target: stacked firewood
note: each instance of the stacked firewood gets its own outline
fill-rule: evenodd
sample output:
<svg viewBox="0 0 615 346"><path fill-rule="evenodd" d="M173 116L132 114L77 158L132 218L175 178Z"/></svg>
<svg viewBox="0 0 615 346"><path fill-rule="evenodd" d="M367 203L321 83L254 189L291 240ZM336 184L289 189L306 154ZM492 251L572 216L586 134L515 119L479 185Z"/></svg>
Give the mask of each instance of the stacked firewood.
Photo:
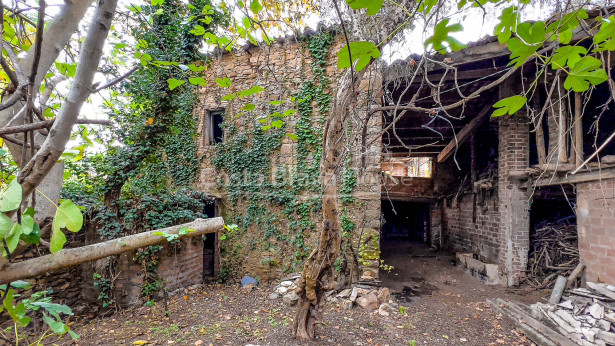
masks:
<svg viewBox="0 0 615 346"><path fill-rule="evenodd" d="M530 248L528 262L528 269L527 282L534 287L538 289L545 288L549 288L553 286L558 275L565 276L569 275L579 262L578 237L575 222L569 218L565 218L556 222L549 223L545 222L537 225L535 231L530 236Z"/></svg>

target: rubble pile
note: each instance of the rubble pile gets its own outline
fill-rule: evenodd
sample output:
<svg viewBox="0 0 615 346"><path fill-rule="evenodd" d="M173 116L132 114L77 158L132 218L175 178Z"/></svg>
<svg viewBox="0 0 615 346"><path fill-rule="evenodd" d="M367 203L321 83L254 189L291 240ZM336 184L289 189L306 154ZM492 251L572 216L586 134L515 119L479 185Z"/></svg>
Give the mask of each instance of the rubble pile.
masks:
<svg viewBox="0 0 615 346"><path fill-rule="evenodd" d="M565 276L569 275L579 262L578 235L574 219L566 218L554 222L537 224L535 231L530 235L530 248L528 262L528 271L527 282L537 289L554 287L553 286L558 275Z"/></svg>
<svg viewBox="0 0 615 346"><path fill-rule="evenodd" d="M528 306L499 299L491 303L495 310L501 313L510 320L514 322L536 343L542 345L615 345L615 286L588 282L588 288L579 288L568 290L568 294L557 304L538 303Z"/></svg>
<svg viewBox="0 0 615 346"><path fill-rule="evenodd" d="M363 308L368 311L377 313L382 316L388 316L399 310L399 305L391 299L389 288L381 288L358 284L356 284L351 287L338 292L332 290L325 293L327 303L336 304L345 309L352 309L355 305ZM275 286L269 298L273 300L282 299L283 303L289 306L295 305L299 298L296 292L297 286L297 282L300 276L297 276L285 279Z"/></svg>

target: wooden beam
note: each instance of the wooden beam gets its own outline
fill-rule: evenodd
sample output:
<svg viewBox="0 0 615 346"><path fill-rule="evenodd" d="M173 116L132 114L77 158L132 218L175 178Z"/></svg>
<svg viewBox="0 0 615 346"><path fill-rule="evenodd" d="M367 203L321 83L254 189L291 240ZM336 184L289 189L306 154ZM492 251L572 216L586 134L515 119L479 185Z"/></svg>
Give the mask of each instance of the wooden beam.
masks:
<svg viewBox="0 0 615 346"><path fill-rule="evenodd" d="M594 181L605 179L610 179L615 178L615 167L611 168L604 168L600 171L586 172L580 172L573 175L571 174L561 175L563 174L557 174L554 176L548 177L544 177L536 180L534 184L536 186L545 186L565 184L579 183L583 182Z"/></svg>
<svg viewBox="0 0 615 346"><path fill-rule="evenodd" d="M486 120L492 108L489 101L482 109L477 116L472 119L468 124L464 126L462 130L456 135L456 140L454 137L448 144L437 157L437 162L440 163L446 160L454 153L456 148L464 143L468 139L472 132Z"/></svg>

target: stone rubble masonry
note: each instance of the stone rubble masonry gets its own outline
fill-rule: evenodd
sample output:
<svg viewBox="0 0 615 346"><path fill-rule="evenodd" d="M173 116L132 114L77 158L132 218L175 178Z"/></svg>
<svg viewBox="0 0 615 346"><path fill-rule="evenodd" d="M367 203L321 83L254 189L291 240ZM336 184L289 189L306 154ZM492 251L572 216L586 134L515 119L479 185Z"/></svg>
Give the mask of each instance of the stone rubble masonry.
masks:
<svg viewBox="0 0 615 346"><path fill-rule="evenodd" d="M579 242L580 261L586 265L585 274L585 281L600 282L615 285L615 179L606 179L601 181L596 181L577 184L577 203L576 208Z"/></svg>
<svg viewBox="0 0 615 346"><path fill-rule="evenodd" d="M210 160L215 154L215 147L208 142L208 113L217 110L225 110L225 123L232 122L239 131L251 128L253 119L271 114L270 100L288 100L299 91L303 82L313 80L311 53L301 41L288 41L274 43L269 47L255 47L248 50L222 54L216 57L203 76L209 83L199 89L199 103L194 110L198 117L199 149L204 158L197 189L220 197L221 215L226 218L244 213L246 206L239 203L234 206L230 203L227 193L222 186L228 182L228 178L214 168ZM373 100L380 100L381 81L376 74L367 72L366 79L359 83L356 115L349 122L350 130L347 148L352 159L351 167L357 174L357 186L353 192L355 202L346 207L346 212L357 227L355 234L380 232L380 209L381 187L380 166L381 156L380 141L375 141L365 153L361 153L361 130L368 113L363 101L368 95ZM250 275L266 281L287 275L284 271L292 261L296 250L287 240L269 239L273 246L266 250L249 245L262 241L262 232L249 231L242 233L239 243L234 243L230 252L234 253L240 267L237 275ZM297 158L295 141L285 136L279 150L271 155L271 179L275 180L277 168L282 168L294 173ZM324 72L331 82L331 89L326 91L335 98L336 88L343 71L338 70L336 54L345 44L344 39L338 35L330 48ZM263 87L265 91L246 98L227 101L221 99L232 92L248 89L257 85ZM367 143L381 132L381 116L372 116L367 123ZM316 230L307 235L305 243L313 249L316 245L321 222L319 213L314 213L312 218L316 225ZM285 236L292 240L293 230L285 222L279 206L263 205L280 215L280 227ZM214 79L228 77L232 82L232 88L220 88ZM236 117L242 107L248 103L256 104L255 110ZM323 126L318 122L318 105L313 101L314 115L313 127ZM284 119L291 134L295 121L292 116ZM222 254L223 268L229 255L228 251ZM369 271L377 277L377 265ZM359 241L357 236L351 240L357 247ZM290 101L284 105L293 105Z"/></svg>

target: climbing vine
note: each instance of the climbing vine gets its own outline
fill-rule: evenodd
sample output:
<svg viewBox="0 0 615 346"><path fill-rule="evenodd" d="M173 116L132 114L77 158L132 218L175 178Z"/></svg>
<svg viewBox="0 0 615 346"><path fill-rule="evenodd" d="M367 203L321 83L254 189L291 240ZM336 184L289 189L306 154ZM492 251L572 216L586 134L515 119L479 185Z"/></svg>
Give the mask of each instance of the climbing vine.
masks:
<svg viewBox="0 0 615 346"><path fill-rule="evenodd" d="M226 190L232 205L237 212L231 219L245 232L250 228L261 233L262 241L245 244L230 239L222 243L222 251L229 262L248 251L258 248L262 251L279 251L278 241L289 243L294 250L291 263L285 263L285 271L296 271L312 250L305 237L316 230L316 219L321 207L320 165L322 154L322 137L324 120L331 108L330 80L326 73L326 65L330 47L334 40L334 32L325 32L318 35L303 38L303 44L312 58L311 74L303 71L297 93L290 97L296 108L294 123L282 123L276 129L244 117L234 122L244 122L239 126L231 125L228 116L225 128L225 142L218 144L211 160L215 168L226 173L228 180L225 185L221 180L220 187ZM279 164L282 159L281 148L289 125L294 129L295 159L292 164ZM282 103L275 101L265 106L263 111L282 112ZM272 267L281 264L271 256L267 256L260 262ZM234 239L245 233L235 232Z"/></svg>
<svg viewBox="0 0 615 346"><path fill-rule="evenodd" d="M110 118L119 125L114 133L117 137L102 142L108 146L104 154L87 155L82 161L67 163L67 168L72 174L65 184L63 195L84 202L79 204L87 207L87 226L103 241L131 234L167 227L205 217L204 210L212 201L204 194L191 188L198 177L202 160L197 151L197 118L193 109L197 99L196 86L202 84L198 75L206 66L208 59L198 51L204 40L191 32L192 25L185 25L186 21L200 21L202 29L207 30L223 22L222 15L213 11L209 0L196 0L187 5L178 0L168 0L157 5L140 7L136 15L143 25L131 27L131 34L137 43L135 56L142 66L127 81L112 88L111 98L105 102ZM143 284L141 295L149 300L162 286L157 270L162 245L138 250L133 259L143 266ZM96 282L108 292L108 279L100 275ZM171 88L171 80L188 79L192 82ZM113 46L118 50L126 44L118 43Z"/></svg>

